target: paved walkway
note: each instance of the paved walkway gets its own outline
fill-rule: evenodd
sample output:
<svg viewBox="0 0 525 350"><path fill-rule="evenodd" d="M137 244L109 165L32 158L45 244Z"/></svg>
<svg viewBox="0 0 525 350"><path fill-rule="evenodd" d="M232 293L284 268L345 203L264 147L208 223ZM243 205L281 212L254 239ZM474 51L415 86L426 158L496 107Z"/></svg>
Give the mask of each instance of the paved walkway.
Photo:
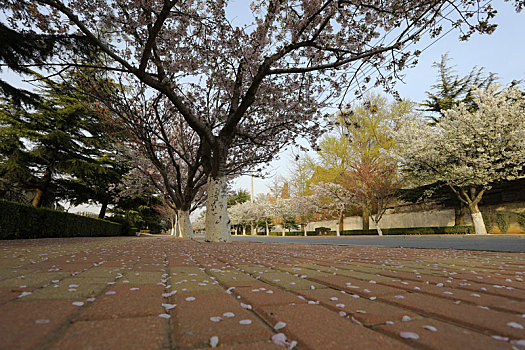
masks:
<svg viewBox="0 0 525 350"><path fill-rule="evenodd" d="M252 242L277 243L327 244L338 245L370 245L390 247L419 248L455 249L476 250L518 252L525 252L525 235L498 235L492 234L483 236L471 235L424 235L418 236L414 235L402 236L384 236L380 237L374 236L343 236L339 237L329 236L313 237L294 236L290 237L274 236L233 236L233 240Z"/></svg>
<svg viewBox="0 0 525 350"><path fill-rule="evenodd" d="M525 349L525 253L515 253L352 246L247 243L215 244L171 238L127 238L57 239L0 241L0 349L190 349L214 346L224 349L280 349L293 346L304 349Z"/></svg>

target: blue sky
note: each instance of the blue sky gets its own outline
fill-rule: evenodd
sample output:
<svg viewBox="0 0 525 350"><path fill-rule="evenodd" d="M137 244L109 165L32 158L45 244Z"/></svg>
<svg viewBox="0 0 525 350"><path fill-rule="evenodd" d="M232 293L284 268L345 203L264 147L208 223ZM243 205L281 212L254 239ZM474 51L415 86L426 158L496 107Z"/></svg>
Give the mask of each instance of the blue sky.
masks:
<svg viewBox="0 0 525 350"><path fill-rule="evenodd" d="M500 78L499 82L505 85L514 80L525 80L525 12L516 13L510 3L497 2L492 5L499 11L495 19L499 26L492 35L473 35L470 40L465 42L459 41L457 31L452 31L423 52L416 67L404 71L404 80L396 85L397 90L402 98L410 99L416 102L422 102L426 96L425 92L435 83L437 72L432 66L434 62L439 61L443 54L448 53L455 70L460 76L468 74L474 66L485 67L486 72L495 72ZM293 158L292 151L288 150L279 155L280 160L274 160L267 169L271 175L289 176L289 166ZM271 178L264 179L254 178L254 195L270 192L267 186L271 183ZM235 180L232 186L235 189L242 188L250 190L250 177L244 176ZM419 44L421 49L431 42L422 40Z"/></svg>

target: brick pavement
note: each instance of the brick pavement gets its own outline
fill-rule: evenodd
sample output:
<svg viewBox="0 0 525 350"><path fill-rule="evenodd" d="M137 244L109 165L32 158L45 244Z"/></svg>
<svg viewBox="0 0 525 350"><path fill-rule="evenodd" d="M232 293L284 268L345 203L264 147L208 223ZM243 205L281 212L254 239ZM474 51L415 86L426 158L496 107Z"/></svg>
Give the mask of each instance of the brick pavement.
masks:
<svg viewBox="0 0 525 350"><path fill-rule="evenodd" d="M115 238L43 239L0 242L0 349L190 349L214 346L225 349L277 349L294 346L300 349L525 349L525 253L519 253L393 248L357 246L291 245L248 243L218 244L164 237Z"/></svg>

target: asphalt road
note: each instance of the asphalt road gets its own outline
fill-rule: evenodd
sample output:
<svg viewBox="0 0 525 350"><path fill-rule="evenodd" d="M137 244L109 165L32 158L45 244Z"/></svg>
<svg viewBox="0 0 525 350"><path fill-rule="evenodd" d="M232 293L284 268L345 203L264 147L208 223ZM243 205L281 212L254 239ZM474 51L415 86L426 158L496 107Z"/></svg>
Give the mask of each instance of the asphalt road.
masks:
<svg viewBox="0 0 525 350"><path fill-rule="evenodd" d="M495 251L516 252L525 252L525 235L491 235L482 237L453 235L455 236L411 236L367 237L280 237L272 236L268 237L264 236L232 236L232 240L239 241L259 242L272 243L292 243L315 244L354 245L364 245L393 247L416 248L456 249L471 250Z"/></svg>

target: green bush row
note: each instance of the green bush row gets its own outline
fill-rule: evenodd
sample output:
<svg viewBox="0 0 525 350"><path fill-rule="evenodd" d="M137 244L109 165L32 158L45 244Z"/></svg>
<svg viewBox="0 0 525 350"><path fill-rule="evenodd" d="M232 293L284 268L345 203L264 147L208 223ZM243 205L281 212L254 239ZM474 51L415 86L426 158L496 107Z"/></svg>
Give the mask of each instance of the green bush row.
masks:
<svg viewBox="0 0 525 350"><path fill-rule="evenodd" d="M405 235L440 234L467 234L474 233L474 229L473 226L447 226L443 227L423 227L401 228L388 228L382 229L383 235ZM371 230L347 230L341 231L341 235L377 235L377 231L375 229Z"/></svg>
<svg viewBox="0 0 525 350"><path fill-rule="evenodd" d="M122 225L112 222L43 208L35 208L31 206L2 200L0 200L0 239L20 239L54 237L82 237L105 236L115 236L123 234Z"/></svg>

